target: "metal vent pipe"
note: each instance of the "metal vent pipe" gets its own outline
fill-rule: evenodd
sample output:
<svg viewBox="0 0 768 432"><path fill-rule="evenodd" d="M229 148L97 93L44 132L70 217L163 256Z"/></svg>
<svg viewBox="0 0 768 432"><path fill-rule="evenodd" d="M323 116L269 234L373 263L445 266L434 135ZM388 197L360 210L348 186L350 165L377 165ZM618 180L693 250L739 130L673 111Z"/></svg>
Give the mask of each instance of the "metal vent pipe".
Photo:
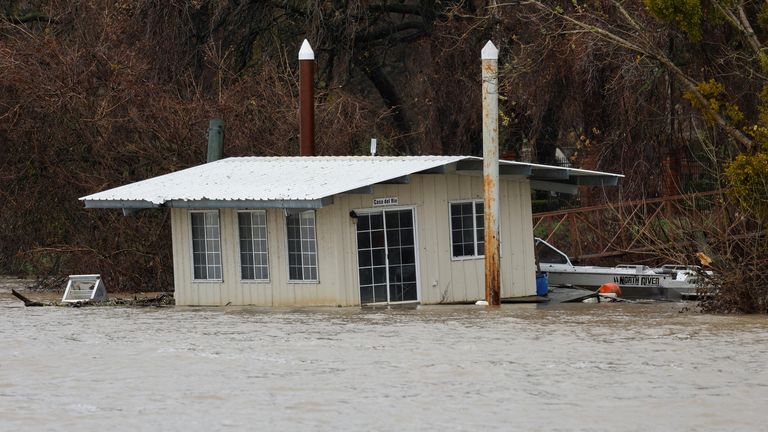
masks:
<svg viewBox="0 0 768 432"><path fill-rule="evenodd" d="M224 132L223 128L224 124L223 120L219 119L211 119L209 123L208 136L207 162L213 162L222 158L223 156L223 144Z"/></svg>
<svg viewBox="0 0 768 432"><path fill-rule="evenodd" d="M300 104L299 120L300 156L312 156L315 154L314 147L314 93L313 89L314 73L314 53L308 41L305 39L299 51L299 74L300 86L299 90Z"/></svg>

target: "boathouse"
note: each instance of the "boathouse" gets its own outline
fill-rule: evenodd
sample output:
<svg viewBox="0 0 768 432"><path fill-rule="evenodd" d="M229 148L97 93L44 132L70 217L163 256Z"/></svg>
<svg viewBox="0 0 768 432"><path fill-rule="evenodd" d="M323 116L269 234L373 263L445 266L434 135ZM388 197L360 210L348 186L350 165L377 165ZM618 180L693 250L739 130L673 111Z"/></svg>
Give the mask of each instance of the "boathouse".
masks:
<svg viewBox="0 0 768 432"><path fill-rule="evenodd" d="M171 215L175 295L176 305L247 305L276 306L389 304L415 302L426 304L470 302L484 298L483 190L482 159L468 156L424 156L390 157L375 156L311 157L236 157L219 160L80 198L87 208L120 208L127 214L141 209L170 208ZM615 185L621 176L600 172L499 160L501 297L508 298L535 294L535 272L531 210L531 188L574 194L579 185Z"/></svg>

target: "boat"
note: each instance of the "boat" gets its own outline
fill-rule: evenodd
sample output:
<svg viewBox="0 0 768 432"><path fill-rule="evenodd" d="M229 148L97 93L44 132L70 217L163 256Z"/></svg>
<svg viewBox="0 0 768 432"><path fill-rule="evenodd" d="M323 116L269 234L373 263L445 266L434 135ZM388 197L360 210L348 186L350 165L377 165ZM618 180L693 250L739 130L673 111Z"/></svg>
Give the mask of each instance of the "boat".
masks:
<svg viewBox="0 0 768 432"><path fill-rule="evenodd" d="M544 240L536 237L534 241L538 270L547 274L549 286L570 287L577 287L589 289L596 289L607 283L617 283L621 289L621 297L628 299L653 299L677 301L682 300L697 300L697 284L700 268L694 266L666 265L656 268L649 267L644 265L620 265L613 267L589 266L574 266L567 255Z"/></svg>

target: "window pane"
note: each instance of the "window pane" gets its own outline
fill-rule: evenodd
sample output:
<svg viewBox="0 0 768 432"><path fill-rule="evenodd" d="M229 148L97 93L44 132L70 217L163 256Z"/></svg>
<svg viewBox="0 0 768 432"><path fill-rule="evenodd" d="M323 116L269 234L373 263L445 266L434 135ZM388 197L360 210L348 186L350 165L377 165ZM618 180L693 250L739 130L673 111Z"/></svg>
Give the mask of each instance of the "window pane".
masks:
<svg viewBox="0 0 768 432"><path fill-rule="evenodd" d="M375 284L381 284L386 283L386 267L374 267L373 270L373 279Z"/></svg>
<svg viewBox="0 0 768 432"><path fill-rule="evenodd" d="M194 278L197 279L205 279L204 267L195 266L194 269Z"/></svg>
<svg viewBox="0 0 768 432"><path fill-rule="evenodd" d="M396 265L401 263L401 248L397 247L393 248L388 248L388 254L389 264L392 265Z"/></svg>
<svg viewBox="0 0 768 432"><path fill-rule="evenodd" d="M457 203L451 203L451 217L452 251L454 257L471 256L478 256L483 254L477 252L479 249L478 243L483 242L483 227L484 223L483 210L483 201L478 200L473 202Z"/></svg>
<svg viewBox="0 0 768 432"><path fill-rule="evenodd" d="M398 283L394 284L390 284L390 301L392 302L396 302L403 301L402 291L403 292L402 284L396 284Z"/></svg>
<svg viewBox="0 0 768 432"><path fill-rule="evenodd" d="M369 231L365 231L363 232L358 232L357 234L358 244L358 248L362 249L371 247L370 233Z"/></svg>
<svg viewBox="0 0 768 432"><path fill-rule="evenodd" d="M382 249L373 249L372 252L372 264L375 265L384 265L386 262L386 256L385 249L381 248Z"/></svg>
<svg viewBox="0 0 768 432"><path fill-rule="evenodd" d="M214 280L221 279L222 270L221 265L220 239L219 230L219 221L218 212L214 211L206 212L190 212L190 216L193 254L193 278L199 280Z"/></svg>
<svg viewBox="0 0 768 432"><path fill-rule="evenodd" d="M417 296L416 283L414 282L412 283L404 283L403 288L402 301L410 301L417 300Z"/></svg>
<svg viewBox="0 0 768 432"><path fill-rule="evenodd" d="M473 228L473 218L472 214L470 214L462 217L462 227L465 228Z"/></svg>
<svg viewBox="0 0 768 432"><path fill-rule="evenodd" d="M399 230L395 229L390 229L389 225L386 232L387 242L387 246L389 247L398 246L400 243L400 235Z"/></svg>
<svg viewBox="0 0 768 432"><path fill-rule="evenodd" d="M393 266L389 267L389 280L390 286L395 283L402 282L402 267L398 266Z"/></svg>
<svg viewBox="0 0 768 432"><path fill-rule="evenodd" d="M407 210L399 212L400 216L400 228L412 228L413 226L413 222L412 211L410 210Z"/></svg>
<svg viewBox="0 0 768 432"><path fill-rule="evenodd" d="M454 244L464 243L463 242L463 231L461 230L453 230L452 233L452 240Z"/></svg>
<svg viewBox="0 0 768 432"><path fill-rule="evenodd" d="M415 263L415 252L413 248L403 248L401 252L401 260L403 264L411 264Z"/></svg>
<svg viewBox="0 0 768 432"><path fill-rule="evenodd" d="M300 270L299 268L294 266L290 266L289 269L289 278L292 280L299 280L301 279L301 275L299 271Z"/></svg>
<svg viewBox="0 0 768 432"><path fill-rule="evenodd" d="M396 228L400 227L399 226L399 212L389 211L391 212L387 212L385 217L386 219L386 225L387 229Z"/></svg>
<svg viewBox="0 0 768 432"><path fill-rule="evenodd" d="M370 217L371 224L370 228L373 230L383 229L383 218L382 214L371 214Z"/></svg>
<svg viewBox="0 0 768 432"><path fill-rule="evenodd" d="M374 302L386 302L387 300L387 288L386 284L380 284L374 286Z"/></svg>
<svg viewBox="0 0 768 432"><path fill-rule="evenodd" d="M192 213L191 215L191 219L193 227L198 226L198 227L204 225L204 214L200 213Z"/></svg>
<svg viewBox="0 0 768 432"><path fill-rule="evenodd" d="M361 296L361 303L371 303L374 301L373 288L373 287L369 285L367 286L361 286L360 290Z"/></svg>
<svg viewBox="0 0 768 432"><path fill-rule="evenodd" d="M368 215L359 215L358 218L357 226L358 232L362 231L366 231L369 230L370 224L370 216Z"/></svg>
<svg viewBox="0 0 768 432"><path fill-rule="evenodd" d="M478 215L483 215L484 213L484 205L483 201L477 201L475 204L475 213Z"/></svg>
<svg viewBox="0 0 768 432"><path fill-rule="evenodd" d="M376 231L372 231L371 233L371 237L372 247L376 248L380 248L385 246L384 234L384 230L380 230Z"/></svg>
<svg viewBox="0 0 768 432"><path fill-rule="evenodd" d="M360 250L358 253L358 261L359 267L370 267L371 265L371 251L369 250Z"/></svg>
<svg viewBox="0 0 768 432"><path fill-rule="evenodd" d="M414 237L413 230L414 229L411 228L407 229L401 229L400 232L400 244L403 246L413 246L414 244Z"/></svg>
<svg viewBox="0 0 768 432"><path fill-rule="evenodd" d="M257 211L244 211L238 212L238 219L240 239L240 255L241 277L244 280L264 280L268 279L268 269L266 227L266 212L262 210Z"/></svg>
<svg viewBox="0 0 768 432"><path fill-rule="evenodd" d="M360 285L371 285L373 282L372 269L370 268L361 268L359 271Z"/></svg>
<svg viewBox="0 0 768 432"><path fill-rule="evenodd" d="M289 214L286 218L288 241L289 265L293 266L289 272L289 280L317 280L317 264L315 230L315 215L314 211L310 210L295 214Z"/></svg>

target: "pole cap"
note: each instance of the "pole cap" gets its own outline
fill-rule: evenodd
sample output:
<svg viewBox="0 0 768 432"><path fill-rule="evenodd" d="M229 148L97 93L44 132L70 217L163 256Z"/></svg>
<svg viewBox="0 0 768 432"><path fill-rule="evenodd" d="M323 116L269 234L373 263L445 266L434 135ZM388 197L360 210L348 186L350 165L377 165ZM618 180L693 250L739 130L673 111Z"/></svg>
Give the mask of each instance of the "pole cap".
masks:
<svg viewBox="0 0 768 432"><path fill-rule="evenodd" d="M493 43L489 40L483 48L481 52L481 60L497 60L499 51Z"/></svg>
<svg viewBox="0 0 768 432"><path fill-rule="evenodd" d="M315 60L314 53L307 39L305 39L302 44L298 56L298 60Z"/></svg>

